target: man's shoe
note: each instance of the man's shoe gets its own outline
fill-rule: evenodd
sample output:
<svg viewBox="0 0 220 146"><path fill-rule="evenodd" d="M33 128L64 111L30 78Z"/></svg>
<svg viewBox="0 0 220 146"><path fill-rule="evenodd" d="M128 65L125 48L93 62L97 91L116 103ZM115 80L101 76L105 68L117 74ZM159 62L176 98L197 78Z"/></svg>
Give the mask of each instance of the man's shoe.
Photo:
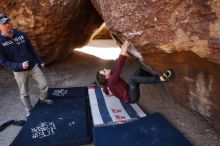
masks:
<svg viewBox="0 0 220 146"><path fill-rule="evenodd" d="M160 80L164 82L165 82L173 78L175 74L173 70L171 69L167 69L169 70L165 70L167 71L165 72L160 76Z"/></svg>
<svg viewBox="0 0 220 146"><path fill-rule="evenodd" d="M53 104L55 102L52 100L47 98L45 99L40 99L40 102L43 103L49 104Z"/></svg>
<svg viewBox="0 0 220 146"><path fill-rule="evenodd" d="M26 113L25 117L26 117L27 120L28 118L29 117L31 112L33 108L31 104L31 106L27 108L25 108Z"/></svg>
<svg viewBox="0 0 220 146"><path fill-rule="evenodd" d="M27 113L25 116L25 117L27 120L30 115L30 113Z"/></svg>

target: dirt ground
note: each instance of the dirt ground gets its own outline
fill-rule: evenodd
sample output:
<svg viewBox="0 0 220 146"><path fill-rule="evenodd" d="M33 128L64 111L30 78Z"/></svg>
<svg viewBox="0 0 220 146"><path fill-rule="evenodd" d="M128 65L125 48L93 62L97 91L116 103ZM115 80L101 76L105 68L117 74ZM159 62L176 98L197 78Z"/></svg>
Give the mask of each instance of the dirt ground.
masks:
<svg viewBox="0 0 220 146"><path fill-rule="evenodd" d="M138 103L141 107L146 113L150 113L159 112L163 115L180 131L184 134L184 136L196 146L220 146L220 133L214 130L201 116L196 113L186 109L183 107L174 103L172 99L168 94L165 89L164 84L155 84L153 85L141 85L141 97L139 103ZM95 75L97 70L106 67L112 67L115 61L106 61L92 56L77 52L75 52L70 59L55 65L48 67L43 70L48 80L50 87L66 87L83 86L87 86L95 80ZM20 120L24 118L25 113L21 102L19 98L19 93L17 85L13 77L12 73L8 70L4 69L5 70L0 70L0 124L9 120L14 119ZM22 128L14 126L10 126L2 132L0 134L0 146L8 146L13 140L20 130ZM127 80L134 70L139 64L134 60L130 59L126 63L123 72L122 76ZM39 95L39 91L36 83L32 80L30 80L30 92L32 103L36 104Z"/></svg>

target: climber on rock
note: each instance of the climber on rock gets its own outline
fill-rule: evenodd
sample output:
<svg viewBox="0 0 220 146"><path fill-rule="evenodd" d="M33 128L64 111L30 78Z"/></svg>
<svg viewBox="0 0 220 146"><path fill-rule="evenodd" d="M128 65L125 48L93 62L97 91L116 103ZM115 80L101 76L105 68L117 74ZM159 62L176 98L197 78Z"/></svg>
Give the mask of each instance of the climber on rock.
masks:
<svg viewBox="0 0 220 146"><path fill-rule="evenodd" d="M139 68L137 69L132 76L129 81L129 83L127 83L120 77L126 58L126 56L128 56L127 52L131 43L130 42L126 40L123 44L121 48L121 52L117 61L113 69L103 69L98 71L97 74L97 79L98 83L102 86L103 90L106 95L110 95L109 91L120 100L124 102L125 103L135 103L139 100L140 96L140 92L139 88L140 84L160 83L163 82L170 80L174 75L173 69L169 69L164 72L161 76L156 75L144 70L145 69Z"/></svg>

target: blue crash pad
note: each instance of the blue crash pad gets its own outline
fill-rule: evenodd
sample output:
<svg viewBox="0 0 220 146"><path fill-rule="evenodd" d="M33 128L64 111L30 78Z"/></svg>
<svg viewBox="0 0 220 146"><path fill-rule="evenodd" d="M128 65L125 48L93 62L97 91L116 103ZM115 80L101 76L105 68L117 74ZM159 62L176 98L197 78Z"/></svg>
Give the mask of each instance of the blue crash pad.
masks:
<svg viewBox="0 0 220 146"><path fill-rule="evenodd" d="M112 125L96 127L93 129L93 133L94 145L97 146L192 146L192 144L177 130L160 114L156 113L125 124Z"/></svg>
<svg viewBox="0 0 220 146"><path fill-rule="evenodd" d="M62 90L65 95L61 96L57 94L58 96L53 95L54 104L50 105L45 104L38 102L31 113L29 117L27 122L12 143L11 146L59 146L78 145L87 144L91 142L91 118L89 114L90 110L88 100L88 91L87 87L78 87L76 88L59 88L61 89L56 88L50 89L49 96L53 93L57 93L58 89L60 91Z"/></svg>

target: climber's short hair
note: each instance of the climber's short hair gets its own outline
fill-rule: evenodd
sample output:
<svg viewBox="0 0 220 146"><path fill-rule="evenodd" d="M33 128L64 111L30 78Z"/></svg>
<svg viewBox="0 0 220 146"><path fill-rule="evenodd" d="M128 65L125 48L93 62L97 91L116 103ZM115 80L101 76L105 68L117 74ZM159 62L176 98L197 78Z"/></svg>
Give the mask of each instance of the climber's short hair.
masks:
<svg viewBox="0 0 220 146"><path fill-rule="evenodd" d="M103 74L100 74L100 71L98 71L96 76L97 80L100 85L106 85L107 84L107 80Z"/></svg>

